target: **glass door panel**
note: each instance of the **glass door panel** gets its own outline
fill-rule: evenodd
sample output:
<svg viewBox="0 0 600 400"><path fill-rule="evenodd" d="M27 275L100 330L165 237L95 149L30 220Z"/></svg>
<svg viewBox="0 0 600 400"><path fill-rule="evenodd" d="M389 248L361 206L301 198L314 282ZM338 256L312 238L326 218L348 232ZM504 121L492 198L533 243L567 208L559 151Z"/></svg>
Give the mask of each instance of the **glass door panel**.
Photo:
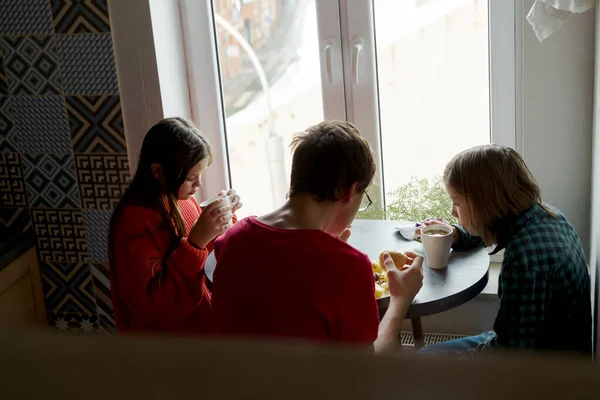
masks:
<svg viewBox="0 0 600 400"><path fill-rule="evenodd" d="M289 144L293 135L324 119L316 0L263 0L243 1L241 9L236 8L231 0L213 0L213 6L225 120L225 130L230 173L232 185L244 198L244 207L238 212L240 217L264 214L283 204L288 187L291 161Z"/></svg>
<svg viewBox="0 0 600 400"><path fill-rule="evenodd" d="M458 152L469 147L490 142L490 99L488 41L488 0L374 0L374 19L377 59L377 69L384 184L387 219L416 219L438 216L450 217L450 203L444 191L440 177L447 162Z"/></svg>

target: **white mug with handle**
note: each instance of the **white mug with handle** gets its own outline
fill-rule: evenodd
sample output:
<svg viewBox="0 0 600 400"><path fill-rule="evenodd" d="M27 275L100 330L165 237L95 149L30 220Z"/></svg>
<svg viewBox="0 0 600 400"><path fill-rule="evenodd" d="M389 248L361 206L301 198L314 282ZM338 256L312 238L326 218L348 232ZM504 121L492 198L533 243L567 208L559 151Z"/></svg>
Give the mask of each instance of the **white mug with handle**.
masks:
<svg viewBox="0 0 600 400"><path fill-rule="evenodd" d="M229 215L230 224L233 217L233 213L232 209L240 202L240 198L235 191L236 190L231 189L227 194L222 194L218 196L208 199L200 203L200 208L203 210L211 204L218 200L222 200L221 204L219 205L217 209L221 209L221 208L230 206L232 208L225 215Z"/></svg>
<svg viewBox="0 0 600 400"><path fill-rule="evenodd" d="M240 201L240 197L234 189L230 189L226 194L219 195L218 197L220 197L224 199L228 199L231 206L233 208L238 205Z"/></svg>

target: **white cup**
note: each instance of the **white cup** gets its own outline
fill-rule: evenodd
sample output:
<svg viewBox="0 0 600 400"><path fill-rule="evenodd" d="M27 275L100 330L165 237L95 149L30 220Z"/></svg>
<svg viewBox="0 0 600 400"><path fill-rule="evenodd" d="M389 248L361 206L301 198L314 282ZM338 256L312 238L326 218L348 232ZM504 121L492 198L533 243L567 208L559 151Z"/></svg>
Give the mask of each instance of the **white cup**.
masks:
<svg viewBox="0 0 600 400"><path fill-rule="evenodd" d="M206 200L201 203L200 204L200 208L203 210L211 204L219 200L223 200L218 208L221 208L226 207L231 205L230 201L228 197L229 196L217 196Z"/></svg>
<svg viewBox="0 0 600 400"><path fill-rule="evenodd" d="M208 199L204 201L200 204L200 208L203 210L211 204L220 199L222 199L221 203L217 209L221 209L221 208L230 206L233 208L238 204L240 200L239 195L236 194L235 190L230 190L228 195L224 194ZM233 213L231 209L223 216L228 216L230 221L233 217Z"/></svg>
<svg viewBox="0 0 600 400"><path fill-rule="evenodd" d="M421 240L425 250L428 266L433 269L442 269L447 267L453 238L453 227L449 225L440 223L427 226L422 228L421 233Z"/></svg>
<svg viewBox="0 0 600 400"><path fill-rule="evenodd" d="M238 196L236 190L232 189L230 189L225 195L221 195L218 197L227 198L228 198L231 206L232 208L236 206L239 203L240 199L239 194Z"/></svg>
<svg viewBox="0 0 600 400"><path fill-rule="evenodd" d="M220 208L229 206L234 207L239 204L240 198L234 189L230 189L227 194L222 194L218 196L208 199L204 201L200 204L201 209L203 209L214 202L220 199L223 199Z"/></svg>

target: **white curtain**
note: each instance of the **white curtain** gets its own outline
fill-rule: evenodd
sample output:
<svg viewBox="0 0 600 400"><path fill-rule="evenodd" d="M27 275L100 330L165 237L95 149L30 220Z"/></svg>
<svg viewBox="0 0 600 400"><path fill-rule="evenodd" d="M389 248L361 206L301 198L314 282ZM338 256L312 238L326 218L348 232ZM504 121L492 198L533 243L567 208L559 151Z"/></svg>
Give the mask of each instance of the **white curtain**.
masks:
<svg viewBox="0 0 600 400"><path fill-rule="evenodd" d="M597 0L535 0L526 18L532 27L538 39L543 41L555 32L560 29L567 19L574 14L583 13L593 8Z"/></svg>

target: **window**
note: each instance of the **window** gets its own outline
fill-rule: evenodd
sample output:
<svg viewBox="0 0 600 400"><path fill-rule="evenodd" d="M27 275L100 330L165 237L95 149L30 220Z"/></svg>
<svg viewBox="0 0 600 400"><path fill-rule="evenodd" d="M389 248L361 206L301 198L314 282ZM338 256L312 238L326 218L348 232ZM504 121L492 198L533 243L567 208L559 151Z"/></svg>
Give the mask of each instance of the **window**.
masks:
<svg viewBox="0 0 600 400"><path fill-rule="evenodd" d="M388 210L397 210L394 217L410 212L409 207L395 203L407 201L407 192L413 187L409 184L417 179L430 182L429 195L443 194L443 190L435 192L435 177L440 175L446 164L454 155L462 150L476 145L490 143L488 28L488 0L459 1L451 0L431 0L427 2L375 0L374 7L382 165L385 200Z"/></svg>
<svg viewBox="0 0 600 400"><path fill-rule="evenodd" d="M264 213L284 203L290 172L289 140L296 133L324 119L344 119L356 124L375 150L378 166L377 178L369 191L375 205L368 210L380 210L375 218L403 218L389 211L398 199L397 191L413 179L430 180L442 172L446 163L458 151L473 145L494 142L516 147L515 107L514 1L503 0L364 0L298 1L268 0L244 1L241 10L235 8L232 1L209 1L181 0L194 117L215 148L217 162L205 184L209 196L226 187L234 187L243 195L245 204L240 216Z"/></svg>
<svg viewBox="0 0 600 400"><path fill-rule="evenodd" d="M290 169L289 146L292 136L324 118L322 105L316 6L314 1L301 1L264 0L244 3L240 12L230 2L215 4L212 11L215 24L220 71L222 99L231 183L244 197L245 207L239 211L240 216L265 213L284 203Z"/></svg>

